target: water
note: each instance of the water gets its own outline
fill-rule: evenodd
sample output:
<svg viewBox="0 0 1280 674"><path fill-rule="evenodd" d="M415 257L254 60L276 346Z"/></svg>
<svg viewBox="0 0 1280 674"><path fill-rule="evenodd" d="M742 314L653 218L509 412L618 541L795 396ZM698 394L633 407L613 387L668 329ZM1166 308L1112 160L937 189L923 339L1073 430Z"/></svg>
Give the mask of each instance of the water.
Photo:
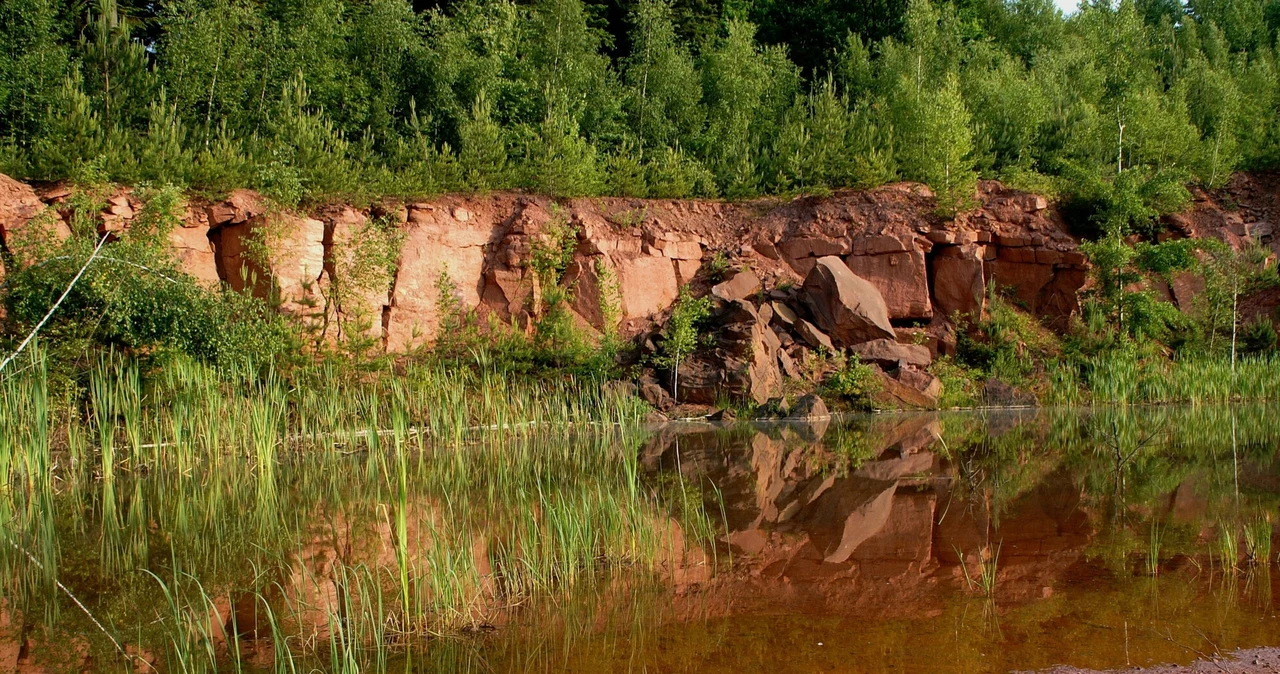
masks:
<svg viewBox="0 0 1280 674"><path fill-rule="evenodd" d="M180 472L163 465L109 479L61 464L47 486L15 480L0 502L0 519L8 521L0 621L0 671L143 670L142 660L164 671L261 670L536 672L1006 672L1065 664L1097 668L1184 661L1238 648L1280 645L1270 538L1280 512L1277 406L884 415L817 424L749 426L670 425L647 433L594 432L520 439L476 438L461 448L422 454L339 452L290 454L269 472L223 457Z"/></svg>

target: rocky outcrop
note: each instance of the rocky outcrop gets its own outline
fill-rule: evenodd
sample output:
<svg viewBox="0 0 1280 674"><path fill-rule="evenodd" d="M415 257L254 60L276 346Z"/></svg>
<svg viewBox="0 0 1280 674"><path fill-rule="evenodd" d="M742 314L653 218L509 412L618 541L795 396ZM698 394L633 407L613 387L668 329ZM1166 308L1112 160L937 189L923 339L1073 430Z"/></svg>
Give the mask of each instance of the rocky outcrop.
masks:
<svg viewBox="0 0 1280 674"><path fill-rule="evenodd" d="M762 404L781 393L783 378L779 360L783 344L770 325L773 310L767 304L759 308L744 300L732 300L716 315L721 325L715 347L700 353L681 366L678 401L709 405L724 397L747 399Z"/></svg>
<svg viewBox="0 0 1280 674"><path fill-rule="evenodd" d="M845 347L875 339L895 338L884 299L876 287L850 270L838 256L828 256L819 259L806 277L803 289L803 300L812 313L816 325L826 333L837 347Z"/></svg>
<svg viewBox="0 0 1280 674"><path fill-rule="evenodd" d="M685 286L715 299L721 318L708 353L725 361L692 358L681 370L692 399L728 393L757 399L775 394L781 379L805 376L808 356L853 348L885 372L887 392L918 401L937 386L927 379L918 348L932 355L951 353L957 340L953 318L979 319L990 287L1011 294L1019 304L1061 328L1078 308L1077 293L1086 281L1086 262L1060 213L1043 198L986 181L979 184L975 209L945 220L927 187L907 183L817 197L736 203L608 198L564 200L508 193L441 197L424 202L374 204L364 208L332 203L305 214L280 211L252 191L238 190L212 203L191 196L180 225L168 234L180 267L202 282L251 291L315 326L324 339L367 338L396 353L433 342L448 310L466 311L526 330L541 310L548 289L533 268L534 258L552 251L563 264L554 274L576 324L590 336L614 332L626 340L655 333ZM1271 224L1280 212L1280 177L1239 177L1222 193L1198 192L1191 210L1168 218L1171 236L1214 236L1236 246L1252 240L1276 248ZM33 187L0 175L0 240L11 263L22 264L28 241L57 243L70 235L72 188L63 184ZM146 208L136 193L123 188L99 197L98 231L121 237ZM383 273L366 276L365 236L385 230L396 245ZM1196 277L1179 276L1159 290L1186 309L1199 294ZM1262 315L1280 303L1243 302L1244 311Z"/></svg>
<svg viewBox="0 0 1280 674"><path fill-rule="evenodd" d="M920 185L903 184L818 198L733 204L719 202L605 199L559 201L524 195L446 196L426 202L324 207L311 214L282 213L252 191L238 190L213 203L192 198L181 226L169 234L173 250L183 268L205 283L221 282L278 299L287 312L313 314L322 325L360 323L389 350L399 351L432 341L439 326L441 292L449 289L460 308L525 325L542 294L530 265L532 253L557 231L572 230L577 238L562 283L572 290L572 311L597 332L616 327L628 338L660 320L686 283L729 301L803 280L827 256L838 260L856 279L859 295L869 286L878 291L885 312L875 307L872 332L889 339L892 325L927 321L937 314L981 312L984 287L990 282L1012 286L1031 308L1057 315L1070 313L1084 270L1062 223L1042 199L983 182L978 209L947 222L936 216L933 196ZM0 239L16 244L20 229L52 204L47 224L57 240L68 236L70 186L58 185L36 189L5 177L0 183ZM350 259L366 222L374 216L398 228L399 249L385 294L381 286L343 293L342 267L360 266ZM105 232L123 233L144 208L138 196L124 188L106 196L99 226ZM714 282L699 274L711 256L734 263L742 272ZM842 347L854 342L848 330L813 316L812 324Z"/></svg>

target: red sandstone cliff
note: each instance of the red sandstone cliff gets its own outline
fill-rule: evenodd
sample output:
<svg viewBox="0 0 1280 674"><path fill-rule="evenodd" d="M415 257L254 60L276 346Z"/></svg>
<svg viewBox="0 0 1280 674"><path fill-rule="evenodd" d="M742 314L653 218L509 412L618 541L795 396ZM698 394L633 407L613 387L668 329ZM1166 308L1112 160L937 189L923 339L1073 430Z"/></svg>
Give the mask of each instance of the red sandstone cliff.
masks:
<svg viewBox="0 0 1280 674"><path fill-rule="evenodd" d="M425 202L380 204L366 209L331 204L305 214L273 211L262 197L242 189L215 203L192 198L170 240L180 265L196 278L275 298L283 311L321 326L327 338L359 329L394 352L431 342L440 321L438 279L447 273L464 306L521 326L540 302L541 289L530 265L532 250L552 229L570 227L576 232L576 246L562 282L573 289L573 307L582 324L600 332L612 312L624 338L642 334L664 315L685 283L702 293L728 278L713 294L727 307L720 320L738 331L721 342L719 356L735 361L745 375L689 372L694 399L727 388L763 401L781 376L792 374L799 351L854 343L922 331L932 354L947 347L950 315L980 311L986 286L1008 287L1025 307L1060 327L1078 307L1077 294L1086 279L1087 263L1057 209L1044 198L987 181L980 184L976 208L951 219L937 216L935 199L923 185L900 184L817 197L736 203L608 198L564 200L510 193L441 197ZM1242 175L1218 194L1197 193L1192 209L1167 219L1175 236L1217 236L1235 245L1250 238L1273 247L1271 222L1280 210L1280 179ZM10 249L35 227L58 239L69 235L68 189L60 185L29 186L0 175L0 241ZM365 263L355 254L370 217L398 229L398 257L386 281L340 296L332 291L344 273ZM98 224L101 232L126 230L142 205L127 188L111 194ZM886 319L869 330L845 330L849 317L820 319L819 305L862 307L882 304ZM820 259L830 259L864 285L854 288L847 283L813 273ZM1171 299L1185 303L1195 284L1171 288ZM912 360L908 353L880 353L887 362ZM837 293L836 303L812 300L816 293ZM916 378L911 388L927 390L932 382Z"/></svg>

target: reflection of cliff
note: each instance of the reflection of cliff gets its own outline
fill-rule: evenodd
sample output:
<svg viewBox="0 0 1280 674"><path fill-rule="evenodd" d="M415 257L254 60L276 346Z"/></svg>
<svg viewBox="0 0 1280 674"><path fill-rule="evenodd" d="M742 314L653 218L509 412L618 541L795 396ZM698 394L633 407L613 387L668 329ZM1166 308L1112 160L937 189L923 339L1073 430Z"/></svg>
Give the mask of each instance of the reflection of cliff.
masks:
<svg viewBox="0 0 1280 674"><path fill-rule="evenodd" d="M1050 468L1033 487L1001 505L997 519L980 489L957 485L962 473L941 456L939 417L923 414L878 418L855 429L776 425L733 443L712 430L655 438L646 452L650 466L673 466L678 443L681 468L686 475L701 474L717 484L725 500L726 534L721 538L735 555L735 572L712 583L707 592L724 600L722 610L728 613L762 609L836 612L871 611L873 615L916 615L938 609L963 583L962 559L975 576L980 553L999 551L999 589L1002 600L1019 600L1048 595L1080 559L1094 532L1069 473ZM869 460L848 462L851 443Z"/></svg>

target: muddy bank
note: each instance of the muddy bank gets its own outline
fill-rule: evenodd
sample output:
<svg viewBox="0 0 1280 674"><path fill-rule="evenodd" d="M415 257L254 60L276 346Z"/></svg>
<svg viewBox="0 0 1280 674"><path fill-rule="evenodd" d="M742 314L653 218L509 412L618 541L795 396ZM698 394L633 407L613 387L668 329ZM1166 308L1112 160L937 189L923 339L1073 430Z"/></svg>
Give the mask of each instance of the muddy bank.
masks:
<svg viewBox="0 0 1280 674"><path fill-rule="evenodd" d="M1151 667L1133 667L1110 670L1097 670L1068 667L1057 667L1045 670L1040 670L1038 674L1120 674L1126 672L1144 672L1150 674L1197 674L1201 673L1234 674L1263 674L1280 672L1280 648L1261 648L1244 650L1194 662L1188 665L1167 665Z"/></svg>

